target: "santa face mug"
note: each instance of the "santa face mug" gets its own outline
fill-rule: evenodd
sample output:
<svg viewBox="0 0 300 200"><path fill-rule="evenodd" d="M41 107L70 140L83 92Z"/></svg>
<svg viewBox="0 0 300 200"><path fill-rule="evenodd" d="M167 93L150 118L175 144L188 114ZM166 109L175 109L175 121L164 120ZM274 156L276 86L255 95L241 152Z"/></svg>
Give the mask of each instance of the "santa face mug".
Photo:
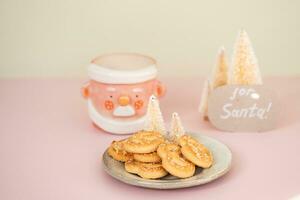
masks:
<svg viewBox="0 0 300 200"><path fill-rule="evenodd" d="M165 88L156 78L157 74L156 61L152 58L143 55L130 53L116 53L114 54L104 55L96 58L92 61L88 69L90 81L82 87L82 95L87 99L89 115L95 125L108 132L116 134L129 134L141 130L143 127L145 120L146 107L148 104L149 97L153 94L159 97L163 96L165 93Z"/></svg>

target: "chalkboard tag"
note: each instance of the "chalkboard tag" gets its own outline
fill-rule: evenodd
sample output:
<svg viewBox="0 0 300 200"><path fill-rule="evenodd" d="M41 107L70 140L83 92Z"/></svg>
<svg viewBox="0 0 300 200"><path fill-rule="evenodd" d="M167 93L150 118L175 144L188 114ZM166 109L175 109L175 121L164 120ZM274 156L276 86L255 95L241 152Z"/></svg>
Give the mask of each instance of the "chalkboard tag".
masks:
<svg viewBox="0 0 300 200"><path fill-rule="evenodd" d="M261 85L248 86L242 85L227 85L215 89L210 93L208 101L208 117L210 121L216 128L224 131L241 132L261 132L270 130L276 128L279 112L279 105L277 96L271 89Z"/></svg>

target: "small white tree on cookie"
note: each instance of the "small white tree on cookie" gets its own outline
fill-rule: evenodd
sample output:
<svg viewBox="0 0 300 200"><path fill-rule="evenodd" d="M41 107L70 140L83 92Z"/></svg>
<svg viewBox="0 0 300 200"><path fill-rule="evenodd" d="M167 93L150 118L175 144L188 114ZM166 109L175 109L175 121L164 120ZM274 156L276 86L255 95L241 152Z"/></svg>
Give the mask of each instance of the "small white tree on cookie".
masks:
<svg viewBox="0 0 300 200"><path fill-rule="evenodd" d="M262 80L258 64L257 59L252 48L252 46L249 38L248 35L245 30L241 30L239 33L236 43L235 43L231 66L229 74L229 84L236 84L249 85L262 84Z"/></svg>
<svg viewBox="0 0 300 200"><path fill-rule="evenodd" d="M149 99L148 107L147 108L146 119L144 127L145 132L146 131L155 131L160 133L164 136L165 136L166 138L167 134L163 118L159 105L159 103L157 99L153 94Z"/></svg>
<svg viewBox="0 0 300 200"><path fill-rule="evenodd" d="M221 47L218 52L215 66L210 80L211 88L214 89L221 86L226 85L228 80L228 65L225 53L225 48L223 47Z"/></svg>
<svg viewBox="0 0 300 200"><path fill-rule="evenodd" d="M172 118L170 131L169 138L171 141L175 141L176 142L181 136L185 135L185 131L184 127L183 127L179 116L178 113L174 112L172 115Z"/></svg>

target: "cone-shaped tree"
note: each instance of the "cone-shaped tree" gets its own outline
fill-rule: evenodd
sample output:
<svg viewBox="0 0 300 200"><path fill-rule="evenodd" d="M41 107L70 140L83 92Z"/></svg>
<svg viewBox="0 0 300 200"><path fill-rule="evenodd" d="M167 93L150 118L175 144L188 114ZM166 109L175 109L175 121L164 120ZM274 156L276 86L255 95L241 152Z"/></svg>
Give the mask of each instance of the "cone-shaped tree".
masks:
<svg viewBox="0 0 300 200"><path fill-rule="evenodd" d="M183 127L180 119L178 113L174 112L172 115L171 127L169 138L172 141L177 141L178 138L185 134L185 132L184 127Z"/></svg>
<svg viewBox="0 0 300 200"><path fill-rule="evenodd" d="M157 99L154 95L152 95L149 100L148 106L147 108L146 119L145 123L144 130L149 131L155 131L160 133L165 136L166 136L167 133L166 132L165 126L163 118L159 105L159 103Z"/></svg>
<svg viewBox="0 0 300 200"><path fill-rule="evenodd" d="M240 84L245 85L262 84L262 81L260 72L256 57L252 48L251 43L247 34L245 30L241 30L239 33L236 43L234 47L234 51L232 59L231 67L229 73L229 84Z"/></svg>
<svg viewBox="0 0 300 200"><path fill-rule="evenodd" d="M208 100L209 94L211 90L211 88L209 80L206 80L204 84L204 86L202 92L201 99L199 107L199 111L202 115L204 119L208 119Z"/></svg>
<svg viewBox="0 0 300 200"><path fill-rule="evenodd" d="M224 47L221 47L218 52L217 57L216 63L210 80L211 88L214 89L221 86L226 85L228 80L228 65L225 53L225 51Z"/></svg>

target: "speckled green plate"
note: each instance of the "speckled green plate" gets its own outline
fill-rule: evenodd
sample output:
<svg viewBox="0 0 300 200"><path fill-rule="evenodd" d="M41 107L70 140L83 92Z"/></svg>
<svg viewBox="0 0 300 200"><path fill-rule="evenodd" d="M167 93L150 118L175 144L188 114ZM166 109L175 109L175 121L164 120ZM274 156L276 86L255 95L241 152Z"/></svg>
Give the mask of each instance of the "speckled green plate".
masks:
<svg viewBox="0 0 300 200"><path fill-rule="evenodd" d="M117 161L113 159L108 155L107 151L104 152L103 157L103 165L106 172L113 177L125 183L141 187L160 189L170 189L190 187L199 185L207 183L212 181L222 176L229 171L231 164L232 156L231 152L227 146L216 140L210 137L197 133L188 133L200 141L206 146L210 149L214 157L214 162L212 166L207 169L197 168L194 176L189 178L181 179L175 177L171 175L168 175L160 179L153 180L143 179L137 175L126 172L124 167L124 163Z"/></svg>

